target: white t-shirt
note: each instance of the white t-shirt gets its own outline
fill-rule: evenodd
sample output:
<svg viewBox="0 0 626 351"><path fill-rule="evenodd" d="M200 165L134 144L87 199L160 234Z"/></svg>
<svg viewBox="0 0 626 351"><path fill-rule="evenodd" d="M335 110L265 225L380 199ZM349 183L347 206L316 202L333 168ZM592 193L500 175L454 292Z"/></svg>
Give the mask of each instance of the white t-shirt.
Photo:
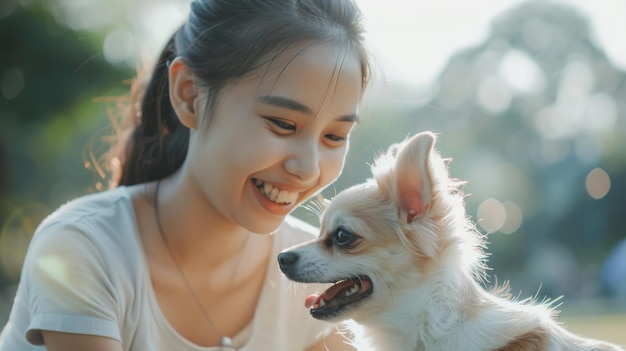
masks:
<svg viewBox="0 0 626 351"><path fill-rule="evenodd" d="M124 186L116 189L80 198L64 205L43 221L35 233L26 256L18 289L9 320L0 337L0 351L42 350L41 330L97 335L120 340L125 351L207 351L220 349L216 347L201 347L190 342L177 333L162 314L154 294L146 261L139 237L130 194ZM305 298L320 286L293 285L281 274L275 259L270 259L267 274L252 322L233 338L234 344L244 351L284 350L289 351L303 350L316 342L331 325L311 318L304 304ZM315 229L292 217L288 217L284 224L273 234L273 258L284 248L315 238Z"/></svg>

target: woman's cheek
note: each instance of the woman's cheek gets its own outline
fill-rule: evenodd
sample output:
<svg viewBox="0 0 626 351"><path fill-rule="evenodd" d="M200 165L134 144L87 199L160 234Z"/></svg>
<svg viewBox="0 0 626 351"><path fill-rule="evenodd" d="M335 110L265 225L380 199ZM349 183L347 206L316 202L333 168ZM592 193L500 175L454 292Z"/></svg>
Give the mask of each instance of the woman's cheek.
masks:
<svg viewBox="0 0 626 351"><path fill-rule="evenodd" d="M348 149L347 144L346 146L331 150L325 162L328 164L322 166L322 180L323 184L322 187L324 187L335 181L338 178L342 171L344 166L347 154Z"/></svg>

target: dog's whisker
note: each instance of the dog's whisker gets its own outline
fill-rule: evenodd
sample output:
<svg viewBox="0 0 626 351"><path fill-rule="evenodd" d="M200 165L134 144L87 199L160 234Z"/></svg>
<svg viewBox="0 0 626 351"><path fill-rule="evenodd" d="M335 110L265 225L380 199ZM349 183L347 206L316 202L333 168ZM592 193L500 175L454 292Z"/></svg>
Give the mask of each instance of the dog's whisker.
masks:
<svg viewBox="0 0 626 351"><path fill-rule="evenodd" d="M302 205L301 208L302 208L313 214L315 217L319 219L321 216L323 211L320 209L318 204L312 200L311 203L312 204Z"/></svg>

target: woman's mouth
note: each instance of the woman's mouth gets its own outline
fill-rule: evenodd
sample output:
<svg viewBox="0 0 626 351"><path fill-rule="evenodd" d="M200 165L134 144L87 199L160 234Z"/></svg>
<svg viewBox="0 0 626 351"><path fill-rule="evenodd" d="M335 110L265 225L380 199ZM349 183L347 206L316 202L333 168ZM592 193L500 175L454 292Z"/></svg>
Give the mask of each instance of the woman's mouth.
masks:
<svg viewBox="0 0 626 351"><path fill-rule="evenodd" d="M264 197L273 202L280 205L290 205L294 203L298 200L299 193L282 190L272 185L255 178L252 178L253 182L258 189Z"/></svg>

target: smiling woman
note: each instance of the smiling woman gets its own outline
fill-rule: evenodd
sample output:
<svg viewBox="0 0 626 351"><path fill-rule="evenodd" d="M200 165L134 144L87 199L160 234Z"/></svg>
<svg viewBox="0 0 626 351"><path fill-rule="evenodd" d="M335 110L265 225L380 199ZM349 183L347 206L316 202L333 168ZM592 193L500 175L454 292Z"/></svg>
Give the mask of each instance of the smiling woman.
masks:
<svg viewBox="0 0 626 351"><path fill-rule="evenodd" d="M110 163L116 167L111 189L70 202L48 217L39 227L30 245L11 317L0 338L0 350L36 350L43 344L47 350L104 350L108 351L167 350L352 350L342 335L327 324L313 320L305 309L297 308L315 286L290 289L274 259L282 249L314 238L318 231L289 215L293 209L331 184L341 173L349 144L349 135L358 118L360 100L370 75L358 8L350 0L280 0L265 2L230 0L198 0L191 3L189 18L167 42L148 81L137 81L128 117L131 130L121 132L119 145L112 149Z"/></svg>
<svg viewBox="0 0 626 351"><path fill-rule="evenodd" d="M198 121L190 110L177 110L177 114L185 124L190 128L203 124L199 131L190 135L190 146L186 159L189 166L183 167L181 175L198 184L212 201L221 205L215 210L223 217L233 219L256 233L272 231L288 212L335 179L341 170L348 146L347 137L354 123L346 120L346 116L355 116L362 87L362 72L358 57L353 54L348 55L334 45L321 44L312 46L298 46L277 57L260 75L262 80L243 79L225 88L222 96L217 100L207 121ZM191 106L192 101L184 101L185 76L193 77L184 72L186 68L181 60L175 60L169 69L183 76L170 79L178 84L171 89L183 89L180 95L171 93L178 101L173 106ZM283 197L294 197L298 200L287 204L275 200L281 193ZM274 166L283 162L282 172L278 172ZM212 171L216 164L220 165L221 172ZM207 101L198 101L201 110ZM339 59L344 62L339 69L336 63ZM196 96L191 92L191 100ZM276 216L267 216L268 212Z"/></svg>

